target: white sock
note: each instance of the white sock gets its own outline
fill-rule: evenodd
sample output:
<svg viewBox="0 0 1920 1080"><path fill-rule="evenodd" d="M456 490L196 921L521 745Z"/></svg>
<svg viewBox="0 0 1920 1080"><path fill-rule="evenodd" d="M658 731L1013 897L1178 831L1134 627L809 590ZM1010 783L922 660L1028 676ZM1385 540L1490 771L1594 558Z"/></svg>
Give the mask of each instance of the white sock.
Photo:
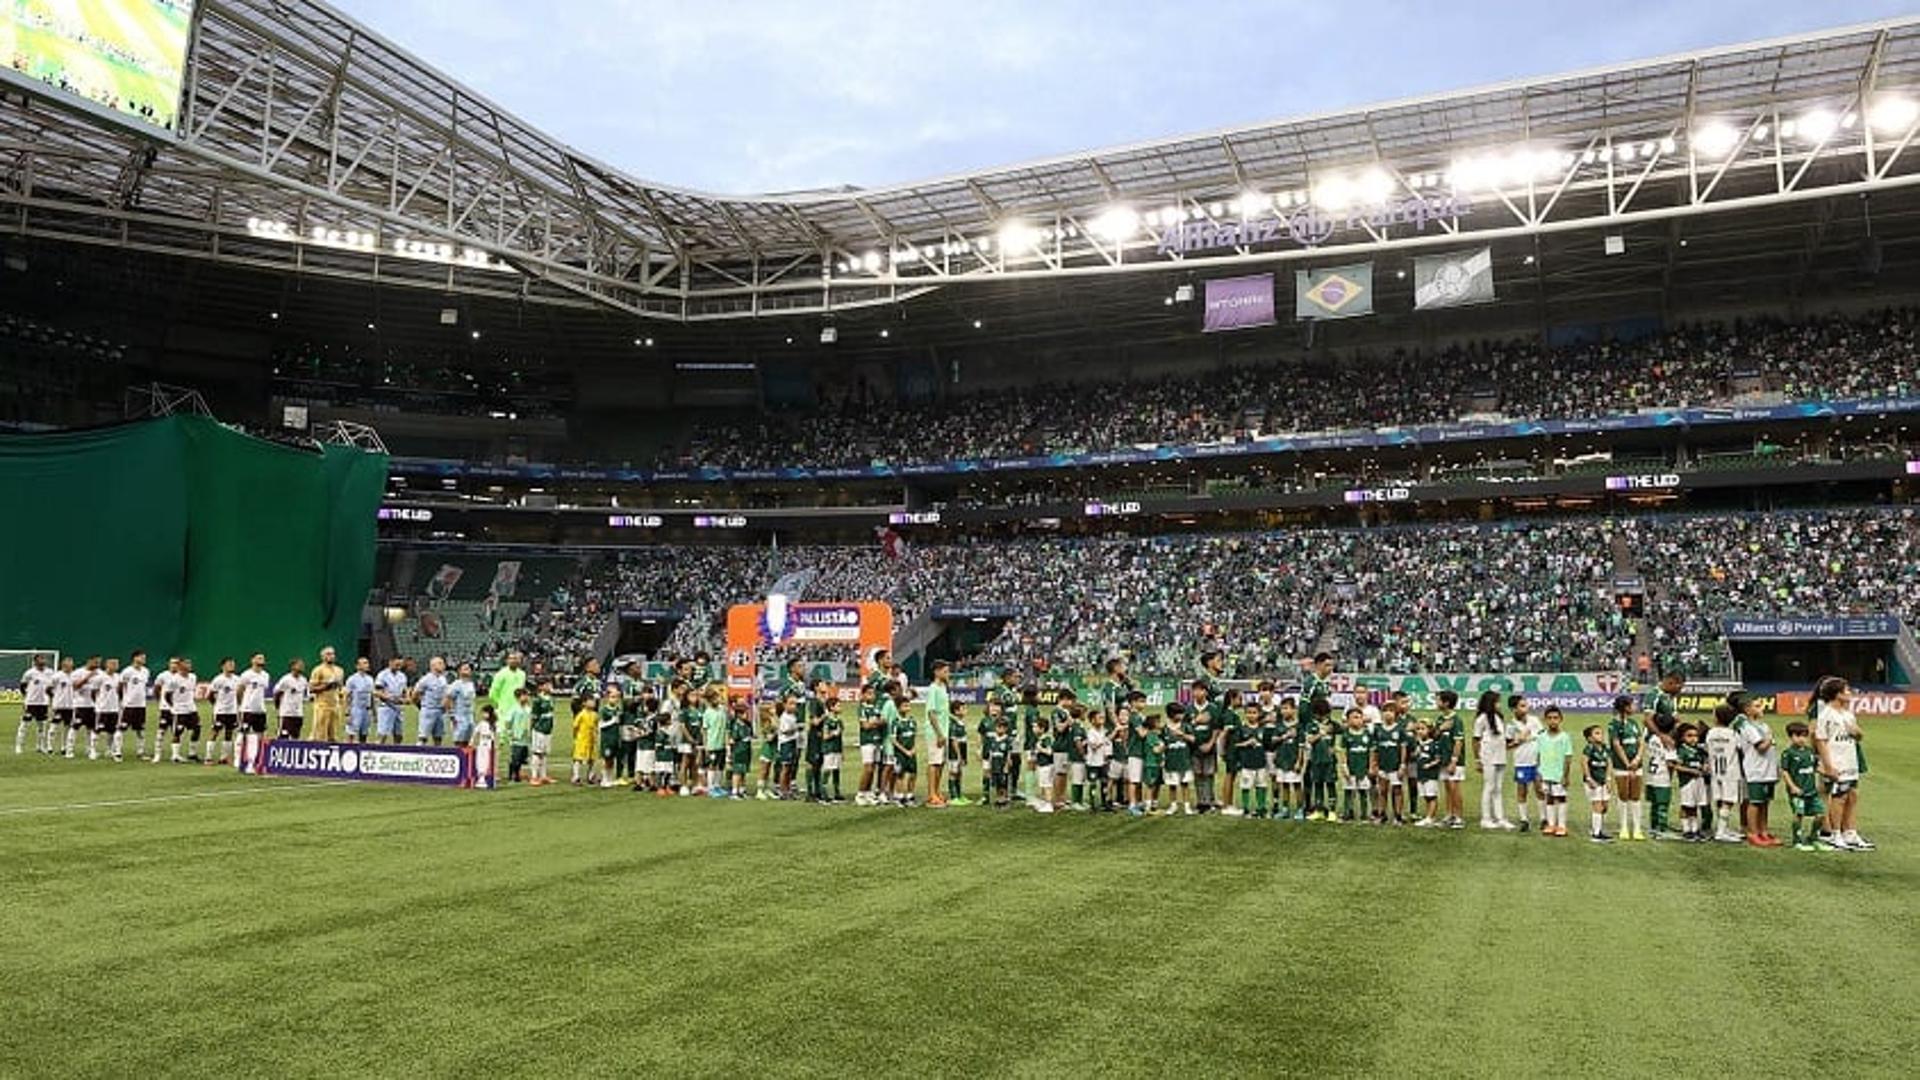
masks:
<svg viewBox="0 0 1920 1080"><path fill-rule="evenodd" d="M1604 831L1604 811L1595 811L1591 818L1591 830L1593 835L1601 835Z"/></svg>

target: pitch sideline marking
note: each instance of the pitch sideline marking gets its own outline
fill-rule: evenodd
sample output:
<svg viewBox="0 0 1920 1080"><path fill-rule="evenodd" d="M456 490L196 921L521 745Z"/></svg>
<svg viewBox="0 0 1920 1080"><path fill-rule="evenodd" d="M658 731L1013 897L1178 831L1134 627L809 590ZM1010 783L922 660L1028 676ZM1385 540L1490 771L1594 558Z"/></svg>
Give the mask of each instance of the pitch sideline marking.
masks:
<svg viewBox="0 0 1920 1080"><path fill-rule="evenodd" d="M200 799L241 796L261 793L290 792L354 783L350 780L314 781L283 785L250 787L241 789L177 794L114 800L34 806L0 807L0 817L38 813L54 813Z"/></svg>

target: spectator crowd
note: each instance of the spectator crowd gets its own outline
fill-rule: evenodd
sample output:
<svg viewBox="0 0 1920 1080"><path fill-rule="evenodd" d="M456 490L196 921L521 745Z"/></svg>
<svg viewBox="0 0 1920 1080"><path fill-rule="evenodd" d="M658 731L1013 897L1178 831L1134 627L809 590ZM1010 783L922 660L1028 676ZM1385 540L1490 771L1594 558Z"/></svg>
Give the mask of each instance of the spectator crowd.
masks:
<svg viewBox="0 0 1920 1080"><path fill-rule="evenodd" d="M823 467L1098 451L1146 443L1191 444L1275 434L1457 422L1467 415L1497 414L1513 419L1578 418L1715 403L1748 394L1773 394L1792 401L1920 394L1920 312L1899 308L1868 317L1702 324L1631 342L1610 341L1551 348L1523 340L1454 347L1430 353L1404 351L1311 364L1276 363L1138 383L1039 386L968 394L921 405L861 405L700 424L690 442L663 453L661 467L699 465L736 468Z"/></svg>
<svg viewBox="0 0 1920 1080"><path fill-rule="evenodd" d="M518 648L569 671L614 610L625 607L686 611L660 650L661 656L724 655L725 609L763 597L781 580L798 600L878 599L892 604L900 630L931 606L999 606L1020 611L967 661L994 665L1042 660L1067 670L1095 670L1111 655L1129 655L1138 674L1186 674L1201 649L1218 647L1243 676L1290 669L1300 656L1331 650L1350 671L1627 670L1646 649L1659 667L1698 673L1725 670L1719 620L1725 615L1889 613L1920 623L1920 511L1865 508L1796 513L1630 518L1161 537L1045 538L910 546L896 557L877 546L750 548L713 546L635 548L589 571L516 640ZM1637 575L1648 583L1646 625L1623 616L1614 600L1615 575ZM808 655L851 660L830 648Z"/></svg>

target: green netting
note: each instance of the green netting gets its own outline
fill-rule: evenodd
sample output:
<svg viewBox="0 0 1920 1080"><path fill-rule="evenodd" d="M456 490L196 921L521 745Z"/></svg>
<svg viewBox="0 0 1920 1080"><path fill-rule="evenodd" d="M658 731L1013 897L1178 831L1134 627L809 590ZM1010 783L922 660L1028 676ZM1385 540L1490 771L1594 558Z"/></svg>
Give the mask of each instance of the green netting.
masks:
<svg viewBox="0 0 1920 1080"><path fill-rule="evenodd" d="M325 643L351 653L365 595L372 582L376 512L386 480L386 456L336 446L319 455L257 440L198 417L176 417L91 431L0 437L0 501L12 514L0 538L0 646L52 647L71 654L125 654L140 646L157 655L189 655L204 672L222 656L264 651L276 666L290 655L312 656Z"/></svg>

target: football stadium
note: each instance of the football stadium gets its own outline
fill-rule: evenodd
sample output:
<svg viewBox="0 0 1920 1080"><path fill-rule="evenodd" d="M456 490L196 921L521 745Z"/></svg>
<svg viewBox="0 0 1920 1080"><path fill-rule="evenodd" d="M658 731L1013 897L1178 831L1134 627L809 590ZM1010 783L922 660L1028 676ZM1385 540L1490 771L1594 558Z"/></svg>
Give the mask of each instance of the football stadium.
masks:
<svg viewBox="0 0 1920 1080"><path fill-rule="evenodd" d="M1866 23L1099 148L903 183L725 195L631 174L535 126L359 19L317 0L17 0L0 9L0 684L0 1075L1385 1075L1913 1075L1920 1024L1920 452L1920 18Z"/></svg>

